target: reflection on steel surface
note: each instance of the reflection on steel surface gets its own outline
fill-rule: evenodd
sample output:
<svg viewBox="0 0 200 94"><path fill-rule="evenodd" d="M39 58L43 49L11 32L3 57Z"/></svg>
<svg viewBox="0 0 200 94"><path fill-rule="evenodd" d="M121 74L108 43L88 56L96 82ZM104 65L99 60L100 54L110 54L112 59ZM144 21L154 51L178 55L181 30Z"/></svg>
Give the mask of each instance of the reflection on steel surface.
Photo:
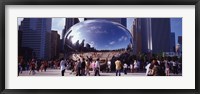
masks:
<svg viewBox="0 0 200 94"><path fill-rule="evenodd" d="M130 33L125 27L118 23L109 21L101 20L87 20L76 24L69 29L66 34L64 38L65 49L70 49L74 51L82 52L101 51L107 51L126 50L130 48L131 48L132 41L132 37Z"/></svg>

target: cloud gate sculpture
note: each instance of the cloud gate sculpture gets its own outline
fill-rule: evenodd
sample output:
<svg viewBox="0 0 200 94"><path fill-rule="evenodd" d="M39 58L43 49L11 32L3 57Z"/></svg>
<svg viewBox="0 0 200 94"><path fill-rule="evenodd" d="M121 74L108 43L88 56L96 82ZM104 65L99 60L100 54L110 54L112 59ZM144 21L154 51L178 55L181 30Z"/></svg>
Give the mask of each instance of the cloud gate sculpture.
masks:
<svg viewBox="0 0 200 94"><path fill-rule="evenodd" d="M68 30L64 37L64 46L66 53L67 51L78 52L100 52L115 51L119 51L132 49L132 37L128 29L122 25L118 23L104 20L88 20L81 22L74 25Z"/></svg>

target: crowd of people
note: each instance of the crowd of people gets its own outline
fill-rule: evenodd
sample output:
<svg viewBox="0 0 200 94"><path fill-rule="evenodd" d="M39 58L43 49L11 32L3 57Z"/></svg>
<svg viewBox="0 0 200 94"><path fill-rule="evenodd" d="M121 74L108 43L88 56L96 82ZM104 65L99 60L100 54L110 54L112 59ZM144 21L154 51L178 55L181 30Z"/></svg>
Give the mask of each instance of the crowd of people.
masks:
<svg viewBox="0 0 200 94"><path fill-rule="evenodd" d="M61 76L65 76L64 75L66 71L67 70L71 71L70 75L71 74L78 76L91 76L91 72L95 72L93 76L100 76L101 72L114 73L116 73L116 76L121 76L122 71L126 76L129 73L146 72L146 76L169 76L171 72L172 73L176 75L177 74L181 72L182 72L182 64L179 59L170 58L164 57L160 59L156 58L152 58L149 60L144 61L140 59L131 59L131 61L127 61L122 58L118 57L113 58L108 60L108 59L102 61L100 58L95 58L95 59L91 56L85 56L77 55L75 60L71 59L65 59L63 58L59 60L58 59L54 60L48 60L50 61L44 60L37 60L33 59L27 62L26 62L22 59L19 60L18 67L18 74L22 73L23 70L27 70L29 71L29 75L33 75L36 74L36 70L38 72L46 72L47 68L54 69L60 69L61 73Z"/></svg>
<svg viewBox="0 0 200 94"><path fill-rule="evenodd" d="M53 60L49 61L45 60L40 60L32 59L28 61L26 61L23 59L19 59L18 66L18 75L24 71L29 71L29 75L35 75L37 71L38 72L46 72L47 70L47 68L56 69L60 68L60 60Z"/></svg>

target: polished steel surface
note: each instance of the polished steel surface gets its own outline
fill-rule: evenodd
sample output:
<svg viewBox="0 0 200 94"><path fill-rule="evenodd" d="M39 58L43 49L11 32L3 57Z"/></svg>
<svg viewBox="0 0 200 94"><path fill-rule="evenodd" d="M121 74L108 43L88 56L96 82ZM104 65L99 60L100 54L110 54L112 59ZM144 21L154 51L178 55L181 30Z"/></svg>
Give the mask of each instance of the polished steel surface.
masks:
<svg viewBox="0 0 200 94"><path fill-rule="evenodd" d="M120 24L119 23L103 20L87 20L82 22L81 22L74 25L68 30L64 38L65 49L70 49L76 51L86 52L95 51L110 51L121 50L125 50L132 47L131 45L132 43L132 37L128 29Z"/></svg>

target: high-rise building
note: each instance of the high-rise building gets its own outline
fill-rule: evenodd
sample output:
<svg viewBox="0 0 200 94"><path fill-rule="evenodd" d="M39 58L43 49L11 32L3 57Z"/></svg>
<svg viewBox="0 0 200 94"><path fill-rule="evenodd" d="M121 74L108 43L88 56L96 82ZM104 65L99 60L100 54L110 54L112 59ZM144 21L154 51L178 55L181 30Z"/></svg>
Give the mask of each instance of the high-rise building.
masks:
<svg viewBox="0 0 200 94"><path fill-rule="evenodd" d="M60 36L57 31L53 30L51 32L51 58L58 58L59 57L60 47L59 49L60 45L59 42L60 44Z"/></svg>
<svg viewBox="0 0 200 94"><path fill-rule="evenodd" d="M75 24L79 22L79 19L77 18L66 18L65 21L65 26L62 32L62 45L61 49L64 50L64 37L67 32L68 29Z"/></svg>
<svg viewBox="0 0 200 94"><path fill-rule="evenodd" d="M175 45L176 47L175 42L175 33L173 32L171 32L170 37L170 52L175 52L175 47L176 49Z"/></svg>
<svg viewBox="0 0 200 94"><path fill-rule="evenodd" d="M178 36L178 45L177 45L179 49L178 52L181 53L182 53L182 36Z"/></svg>
<svg viewBox="0 0 200 94"><path fill-rule="evenodd" d="M178 42L181 46L182 44L182 36L178 36Z"/></svg>
<svg viewBox="0 0 200 94"><path fill-rule="evenodd" d="M21 32L21 47L27 47L33 49L34 55L35 53L36 58L41 59L49 59L50 57L50 53L49 55L50 49L50 36L52 19L50 18L24 18L19 27L19 31Z"/></svg>
<svg viewBox="0 0 200 94"><path fill-rule="evenodd" d="M153 47L152 49L152 36L151 19L149 18L137 18L135 19L134 20L134 25L133 23L134 28L133 28L134 30L133 31L135 32L135 36L134 38L135 44L134 44L136 47L136 54L141 53L146 53L152 51Z"/></svg>
<svg viewBox="0 0 200 94"><path fill-rule="evenodd" d="M152 34L152 41L153 53L168 52L170 52L170 37L171 29L170 22L170 18L151 18Z"/></svg>
<svg viewBox="0 0 200 94"><path fill-rule="evenodd" d="M154 53L169 52L170 50L170 32L171 34L170 27L170 19L168 18L136 18L134 19L135 25L133 29L135 30L133 30L136 34L137 37L137 34L141 35L141 40L137 39L137 38L133 40L135 40L136 50L140 50L140 48L142 53L146 53L150 52ZM136 46L140 45L141 45L141 47L139 46L139 48Z"/></svg>
<svg viewBox="0 0 200 94"><path fill-rule="evenodd" d="M125 18L84 18L84 20L93 20L97 19L111 21L116 22L121 24L126 27L127 27L127 19Z"/></svg>
<svg viewBox="0 0 200 94"><path fill-rule="evenodd" d="M133 40L132 44L133 42L132 47L133 45L133 50L134 54L138 54L142 52L142 43L141 36L141 32L140 32L136 29L138 29L138 24L139 26L137 19L135 19L135 21L133 23L132 28L132 32L131 33L133 38L132 42Z"/></svg>

